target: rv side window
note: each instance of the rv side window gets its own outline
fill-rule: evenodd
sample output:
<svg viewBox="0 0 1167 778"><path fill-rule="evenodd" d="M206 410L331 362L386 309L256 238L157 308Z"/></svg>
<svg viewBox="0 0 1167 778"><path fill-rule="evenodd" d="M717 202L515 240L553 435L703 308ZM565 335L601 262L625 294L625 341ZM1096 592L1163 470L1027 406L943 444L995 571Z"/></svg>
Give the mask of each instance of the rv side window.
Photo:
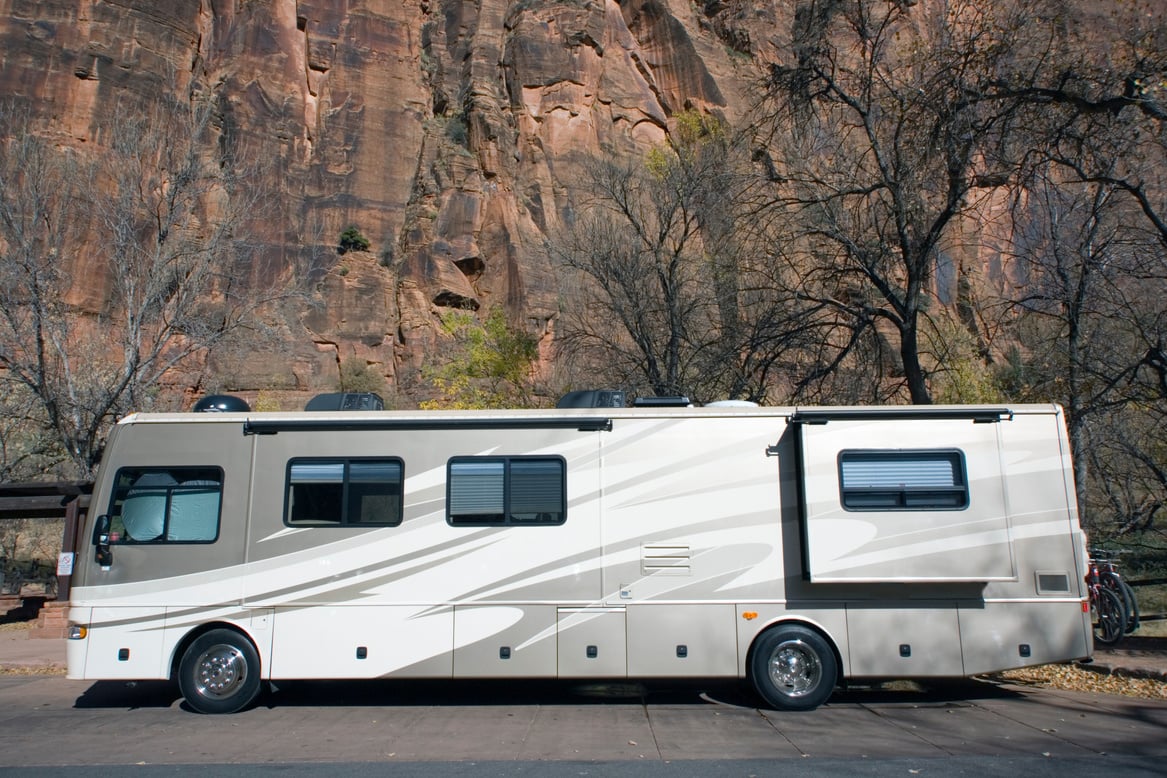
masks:
<svg viewBox="0 0 1167 778"><path fill-rule="evenodd" d="M892 450L842 451L839 456L839 469L841 500L844 509L858 511L963 510L969 506L969 495L963 454L956 450L932 450L914 451Z"/></svg>
<svg viewBox="0 0 1167 778"><path fill-rule="evenodd" d="M549 525L563 524L566 515L565 484L565 461L558 457L453 458L448 464L447 495L447 521L452 525L500 525L504 524Z"/></svg>
<svg viewBox="0 0 1167 778"><path fill-rule="evenodd" d="M289 462L286 495L285 523L290 526L395 526L401 524L403 513L403 462L398 459L294 459Z"/></svg>
<svg viewBox="0 0 1167 778"><path fill-rule="evenodd" d="M121 544L150 543L211 543L218 537L222 488L222 471L218 468L182 468L121 468L116 475L114 491L108 511L110 518L110 542Z"/></svg>

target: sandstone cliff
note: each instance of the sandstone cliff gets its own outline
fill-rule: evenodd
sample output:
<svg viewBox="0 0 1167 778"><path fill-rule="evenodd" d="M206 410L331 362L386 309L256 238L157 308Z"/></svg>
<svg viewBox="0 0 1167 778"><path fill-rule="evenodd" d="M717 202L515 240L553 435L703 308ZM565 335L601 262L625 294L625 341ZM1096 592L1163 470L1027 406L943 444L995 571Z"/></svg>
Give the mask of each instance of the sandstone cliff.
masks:
<svg viewBox="0 0 1167 778"><path fill-rule="evenodd" d="M785 3L669 0L370 0L200 0L9 0L0 5L0 95L28 102L50 117L76 145L102 143L102 129L115 112L165 95L213 94L221 145L266 162L262 190L269 194L266 212L251 226L268 259L248 281L256 286L293 278L309 281L317 304L286 311L274 323L282 348L223 355L210 368L227 389L280 388L307 391L334 388L340 361L356 356L385 375L391 387L406 382L435 346L437 317L443 309L505 306L513 319L544 340L553 336L558 280L542 245L568 208L580 161L589 154L640 155L666 138L672 116L687 107L733 120L746 111L754 63L777 55L776 32L789 26ZM371 240L369 253L338 254L336 236L350 224ZM74 271L99 277L102 268L78 267Z"/></svg>

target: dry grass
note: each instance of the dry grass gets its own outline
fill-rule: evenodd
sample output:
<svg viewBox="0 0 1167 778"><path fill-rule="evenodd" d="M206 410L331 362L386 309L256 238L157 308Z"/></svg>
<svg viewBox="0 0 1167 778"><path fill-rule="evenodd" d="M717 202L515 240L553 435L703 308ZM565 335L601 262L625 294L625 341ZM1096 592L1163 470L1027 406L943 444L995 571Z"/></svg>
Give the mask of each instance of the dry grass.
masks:
<svg viewBox="0 0 1167 778"><path fill-rule="evenodd" d="M1152 614L1167 614L1167 585L1160 584L1151 586L1141 586L1134 588L1140 612L1145 615ZM1167 637L1167 619L1163 620L1141 621L1138 629L1135 634L1142 636Z"/></svg>
<svg viewBox="0 0 1167 778"><path fill-rule="evenodd" d="M1157 620L1155 621L1141 621L1139 627L1133 634L1142 637L1167 637L1167 620Z"/></svg>
<svg viewBox="0 0 1167 778"><path fill-rule="evenodd" d="M29 621L11 621L9 622L0 622L0 633L6 633L22 631L26 631L34 624Z"/></svg>
<svg viewBox="0 0 1167 778"><path fill-rule="evenodd" d="M66 671L64 667L59 665L31 664L27 665L6 665L0 664L0 676L63 676ZM0 622L0 641L7 641L27 639L27 631L37 624L35 620L17 620Z"/></svg>
<svg viewBox="0 0 1167 778"><path fill-rule="evenodd" d="M4 666L0 665L0 676L63 676L67 673L64 667L53 665L36 665Z"/></svg>
<svg viewBox="0 0 1167 778"><path fill-rule="evenodd" d="M1167 682L1154 679L1134 678L1091 671L1073 664L1056 664L1007 671L993 676L998 679L1043 688L1052 688L1091 693L1109 694L1158 700L1167 700Z"/></svg>

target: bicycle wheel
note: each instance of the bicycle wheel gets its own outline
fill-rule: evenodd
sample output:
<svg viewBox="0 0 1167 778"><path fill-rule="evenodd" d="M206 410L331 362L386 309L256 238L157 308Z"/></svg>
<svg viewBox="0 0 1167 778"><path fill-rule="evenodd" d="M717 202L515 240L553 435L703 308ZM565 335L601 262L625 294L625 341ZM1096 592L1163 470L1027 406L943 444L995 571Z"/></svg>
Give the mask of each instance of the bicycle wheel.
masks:
<svg viewBox="0 0 1167 778"><path fill-rule="evenodd" d="M1129 634L1135 631L1139 627L1140 616L1135 593L1132 587L1124 580L1119 579L1127 606L1126 611L1127 622L1125 632Z"/></svg>
<svg viewBox="0 0 1167 778"><path fill-rule="evenodd" d="M1095 641L1107 645L1113 645L1121 639L1125 630L1125 607L1118 595L1108 588L1099 586L1096 590L1095 614L1094 633Z"/></svg>
<svg viewBox="0 0 1167 778"><path fill-rule="evenodd" d="M1101 574L1101 582L1105 588L1115 593L1122 602L1125 622L1124 634L1129 634L1137 628L1139 621L1138 607L1133 590L1116 571L1106 571Z"/></svg>

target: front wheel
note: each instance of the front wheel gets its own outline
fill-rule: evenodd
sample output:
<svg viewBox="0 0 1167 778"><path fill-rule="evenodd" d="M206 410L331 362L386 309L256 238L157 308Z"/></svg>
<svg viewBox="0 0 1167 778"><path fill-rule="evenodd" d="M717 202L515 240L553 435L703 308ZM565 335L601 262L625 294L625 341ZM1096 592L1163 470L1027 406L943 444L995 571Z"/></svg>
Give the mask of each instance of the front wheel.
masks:
<svg viewBox="0 0 1167 778"><path fill-rule="evenodd" d="M800 711L813 709L824 703L832 693L837 682L838 666L834 653L825 639L813 630L797 625L784 626L780 625L769 630L759 637L750 663L751 679L755 688L765 701L778 710Z"/></svg>
<svg viewBox="0 0 1167 778"><path fill-rule="evenodd" d="M255 648L247 638L233 630L218 629L205 633L194 640L183 655L179 669L179 687L186 701L197 712L210 714L238 712L252 702L260 690L260 662Z"/></svg>
<svg viewBox="0 0 1167 778"><path fill-rule="evenodd" d="M1096 593L1097 597L1094 609L1094 631L1095 641L1107 645L1112 645L1116 643L1123 637L1126 626L1125 606L1119 596L1109 589L1099 586Z"/></svg>

